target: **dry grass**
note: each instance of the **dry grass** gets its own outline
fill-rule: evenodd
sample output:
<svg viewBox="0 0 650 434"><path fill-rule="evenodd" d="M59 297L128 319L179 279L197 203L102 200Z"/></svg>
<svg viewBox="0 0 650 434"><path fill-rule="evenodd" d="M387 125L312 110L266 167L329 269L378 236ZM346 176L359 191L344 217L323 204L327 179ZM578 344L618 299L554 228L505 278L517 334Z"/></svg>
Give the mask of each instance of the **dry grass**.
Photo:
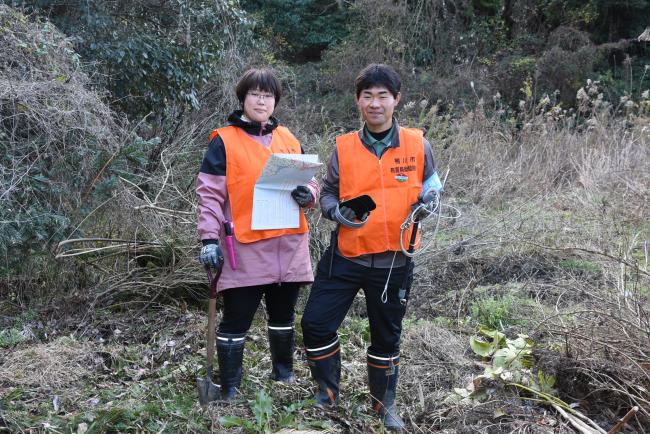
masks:
<svg viewBox="0 0 650 434"><path fill-rule="evenodd" d="M0 359L0 382L4 387L27 386L37 387L45 389L62 389L78 387L80 381L91 374L95 365L93 347L89 344L67 337L62 337L47 343L35 344L23 349L17 349L5 354Z"/></svg>
<svg viewBox="0 0 650 434"><path fill-rule="evenodd" d="M404 359L403 380L401 384L404 391L403 395L408 402L415 403L416 397L420 399L424 396L428 402L435 402L440 396L435 397L436 393L449 390L455 385L464 384L471 374L473 362L467 351L467 340L445 328L426 322L419 322L408 327L403 336L401 353ZM423 391L434 391L434 395L427 393ZM420 402L424 407L425 402Z"/></svg>
<svg viewBox="0 0 650 434"><path fill-rule="evenodd" d="M631 125L627 120L595 116L589 119L594 120L583 128L569 125L576 119L551 120L542 114L520 120L523 124L521 129L509 127L498 118L486 117L481 109L467 114L464 118L449 122L439 116L431 116L422 123L433 135L436 131L439 137L429 135L443 166L451 168L448 189L453 196L463 196L492 207L516 197L520 199L535 196L545 197L557 191L574 192L584 205L593 204L596 197L605 194L624 195L618 206L628 203L639 211L639 218L646 216L648 211L637 205L648 201L647 188L650 182L649 130L641 122Z"/></svg>

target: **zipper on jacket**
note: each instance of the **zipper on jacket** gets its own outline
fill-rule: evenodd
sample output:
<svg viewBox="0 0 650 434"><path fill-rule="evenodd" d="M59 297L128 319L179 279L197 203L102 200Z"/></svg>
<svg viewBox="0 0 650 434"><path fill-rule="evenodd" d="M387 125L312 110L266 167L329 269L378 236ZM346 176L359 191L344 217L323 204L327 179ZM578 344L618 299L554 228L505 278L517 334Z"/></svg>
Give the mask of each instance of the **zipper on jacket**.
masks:
<svg viewBox="0 0 650 434"><path fill-rule="evenodd" d="M379 164L378 168L379 170L379 175L381 183L382 198L384 218L384 224L386 244L387 248L386 249L388 252L390 249L390 245L388 233L387 214L387 204L385 198L385 193L383 173L383 167L381 162L381 158L379 158Z"/></svg>

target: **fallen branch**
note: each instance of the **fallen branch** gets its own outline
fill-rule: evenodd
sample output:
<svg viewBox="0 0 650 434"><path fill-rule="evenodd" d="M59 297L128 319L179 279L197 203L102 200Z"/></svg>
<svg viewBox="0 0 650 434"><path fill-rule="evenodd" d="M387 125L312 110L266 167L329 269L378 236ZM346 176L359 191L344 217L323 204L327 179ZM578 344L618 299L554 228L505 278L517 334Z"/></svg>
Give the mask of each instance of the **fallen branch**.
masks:
<svg viewBox="0 0 650 434"><path fill-rule="evenodd" d="M143 205L135 206L134 209L137 210L148 208L157 211L161 211L173 214L194 215L195 215L195 212L187 211L175 210L161 207L153 205L154 204L146 204L148 205Z"/></svg>
<svg viewBox="0 0 650 434"><path fill-rule="evenodd" d="M638 412L639 408L638 406L634 406L624 417L617 422L617 424L606 434L615 434L619 432L636 413Z"/></svg>
<svg viewBox="0 0 650 434"><path fill-rule="evenodd" d="M558 405L552 402L552 407L558 411L572 426L582 434L608 434L600 428L596 429L589 426L584 422L575 416L571 415Z"/></svg>
<svg viewBox="0 0 650 434"><path fill-rule="evenodd" d="M540 397L538 401L549 404L559 412L564 417L577 429L584 434L607 434L607 432L599 426L592 420L583 414L573 409L560 399L554 396L528 387L517 383L508 383L511 385L531 393Z"/></svg>
<svg viewBox="0 0 650 434"><path fill-rule="evenodd" d="M62 241L58 244L57 249L58 252L55 257L57 259L88 254L109 250L117 250L128 249L126 250L149 248L160 248L165 246L161 242L137 240L101 238L77 238ZM77 248L71 248L64 251L63 252L62 247L68 244L88 243L89 242L98 242L109 243L110 245L99 247Z"/></svg>

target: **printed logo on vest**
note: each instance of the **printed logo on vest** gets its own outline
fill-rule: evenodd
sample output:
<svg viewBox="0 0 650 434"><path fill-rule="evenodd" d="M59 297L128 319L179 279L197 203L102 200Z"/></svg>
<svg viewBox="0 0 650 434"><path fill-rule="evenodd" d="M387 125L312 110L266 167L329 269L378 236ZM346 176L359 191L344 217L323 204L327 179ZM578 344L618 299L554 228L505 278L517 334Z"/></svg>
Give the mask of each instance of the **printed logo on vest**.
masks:
<svg viewBox="0 0 650 434"><path fill-rule="evenodd" d="M408 180L408 176L402 173L400 173L394 177L399 182L405 182Z"/></svg>

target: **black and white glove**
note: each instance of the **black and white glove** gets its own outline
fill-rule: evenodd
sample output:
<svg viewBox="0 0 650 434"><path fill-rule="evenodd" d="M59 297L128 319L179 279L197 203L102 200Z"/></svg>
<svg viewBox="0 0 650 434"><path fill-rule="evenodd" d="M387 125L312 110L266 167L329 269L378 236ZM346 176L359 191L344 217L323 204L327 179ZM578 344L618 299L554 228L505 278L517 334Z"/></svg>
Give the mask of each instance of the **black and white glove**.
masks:
<svg viewBox="0 0 650 434"><path fill-rule="evenodd" d="M291 193L292 197L300 207L305 207L313 203L315 199L313 195L308 187L303 185L299 185Z"/></svg>
<svg viewBox="0 0 650 434"><path fill-rule="evenodd" d="M331 215L333 220L347 227L353 228L357 228L362 227L366 223L368 216L367 212L359 218L356 214L355 211L348 207L337 204L337 206L332 210Z"/></svg>
<svg viewBox="0 0 650 434"><path fill-rule="evenodd" d="M418 202L414 204L412 208L417 210L414 216L414 221L420 221L429 216L438 208L439 200L439 193L434 189L430 189L425 192L421 193L418 198Z"/></svg>
<svg viewBox="0 0 650 434"><path fill-rule="evenodd" d="M199 262L205 266L211 267L217 270L223 266L224 260L223 254L218 244L219 243L212 243L203 246L199 258Z"/></svg>

